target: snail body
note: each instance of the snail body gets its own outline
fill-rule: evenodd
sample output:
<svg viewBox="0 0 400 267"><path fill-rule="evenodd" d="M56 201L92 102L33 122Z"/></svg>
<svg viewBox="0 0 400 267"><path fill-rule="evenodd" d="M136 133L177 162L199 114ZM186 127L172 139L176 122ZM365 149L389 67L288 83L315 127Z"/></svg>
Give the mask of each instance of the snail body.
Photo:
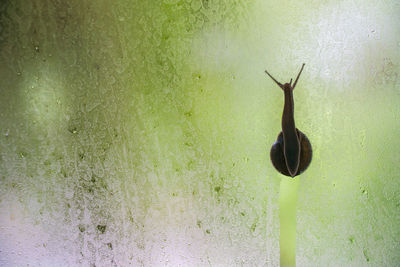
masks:
<svg viewBox="0 0 400 267"><path fill-rule="evenodd" d="M293 91L297 83L305 64L303 64L299 73L293 85L291 79L289 83L281 84L266 71L265 71L270 77L284 92L285 102L282 117L282 130L279 134L276 141L272 146L270 152L270 158L276 170L284 175L294 177L305 171L311 162L312 158L312 149L311 144L306 135L295 127L294 114L294 106Z"/></svg>

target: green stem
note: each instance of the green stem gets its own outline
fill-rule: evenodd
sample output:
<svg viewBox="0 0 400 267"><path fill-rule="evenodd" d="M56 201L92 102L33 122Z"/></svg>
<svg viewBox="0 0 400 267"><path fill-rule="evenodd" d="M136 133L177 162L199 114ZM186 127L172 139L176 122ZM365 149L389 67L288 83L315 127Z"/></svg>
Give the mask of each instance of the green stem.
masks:
<svg viewBox="0 0 400 267"><path fill-rule="evenodd" d="M296 266L296 258L295 254L296 246L296 215L297 193L298 186L299 182L298 178L282 178L280 186L279 207L280 229L280 267L291 267Z"/></svg>

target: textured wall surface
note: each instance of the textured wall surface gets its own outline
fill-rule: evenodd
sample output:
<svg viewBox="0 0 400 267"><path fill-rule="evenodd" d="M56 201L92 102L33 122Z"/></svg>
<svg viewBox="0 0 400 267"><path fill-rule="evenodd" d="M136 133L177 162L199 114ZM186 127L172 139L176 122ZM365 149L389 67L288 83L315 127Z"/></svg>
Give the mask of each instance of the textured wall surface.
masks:
<svg viewBox="0 0 400 267"><path fill-rule="evenodd" d="M279 266L279 183L283 177L276 172L269 160L269 150L279 132L283 101L283 92L262 73L267 68L283 83L294 77L304 61L306 66L294 93L296 126L311 139L315 152L309 170L299 177L297 211L297 266L396 266L400 261L400 133L400 4L396 1L307 1L175 0L153 1L9 0L0 3L0 266L129 266Z"/></svg>

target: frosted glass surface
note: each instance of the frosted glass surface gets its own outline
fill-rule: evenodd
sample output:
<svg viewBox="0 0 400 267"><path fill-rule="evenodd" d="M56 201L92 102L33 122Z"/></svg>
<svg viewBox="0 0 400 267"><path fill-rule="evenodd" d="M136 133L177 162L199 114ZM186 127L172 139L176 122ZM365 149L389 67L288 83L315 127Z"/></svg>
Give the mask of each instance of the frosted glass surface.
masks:
<svg viewBox="0 0 400 267"><path fill-rule="evenodd" d="M283 93L263 72L267 68L282 82L290 81L304 61L306 66L294 93L296 126L308 136L314 148L313 160L308 170L298 178L296 266L396 266L400 261L400 155L400 82L398 78L400 67L400 4L396 1L217 1L213 0L105 1L9 0L0 4L0 266L239 266L279 266L279 188L282 179L288 179L276 172L269 159L269 150L280 130L283 101Z"/></svg>

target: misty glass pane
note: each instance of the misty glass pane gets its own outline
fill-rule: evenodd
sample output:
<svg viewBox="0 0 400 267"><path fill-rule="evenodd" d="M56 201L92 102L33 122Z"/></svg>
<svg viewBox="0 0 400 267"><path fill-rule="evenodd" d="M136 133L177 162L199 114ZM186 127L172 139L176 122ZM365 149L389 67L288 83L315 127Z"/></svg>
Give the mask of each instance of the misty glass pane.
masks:
<svg viewBox="0 0 400 267"><path fill-rule="evenodd" d="M0 7L0 266L280 266L280 231L296 231L296 266L397 266L400 261L400 79L400 4L396 1L272 1L210 0L114 1L2 0ZM271 164L269 152L281 129L281 119L284 100L282 90L263 72L267 69L283 84L296 76L303 62L307 63L294 92L296 126L307 135L313 145L313 160L307 171L293 179L279 174ZM287 190L296 223L286 229L279 221L280 190L285 190L285 183L293 187Z"/></svg>

